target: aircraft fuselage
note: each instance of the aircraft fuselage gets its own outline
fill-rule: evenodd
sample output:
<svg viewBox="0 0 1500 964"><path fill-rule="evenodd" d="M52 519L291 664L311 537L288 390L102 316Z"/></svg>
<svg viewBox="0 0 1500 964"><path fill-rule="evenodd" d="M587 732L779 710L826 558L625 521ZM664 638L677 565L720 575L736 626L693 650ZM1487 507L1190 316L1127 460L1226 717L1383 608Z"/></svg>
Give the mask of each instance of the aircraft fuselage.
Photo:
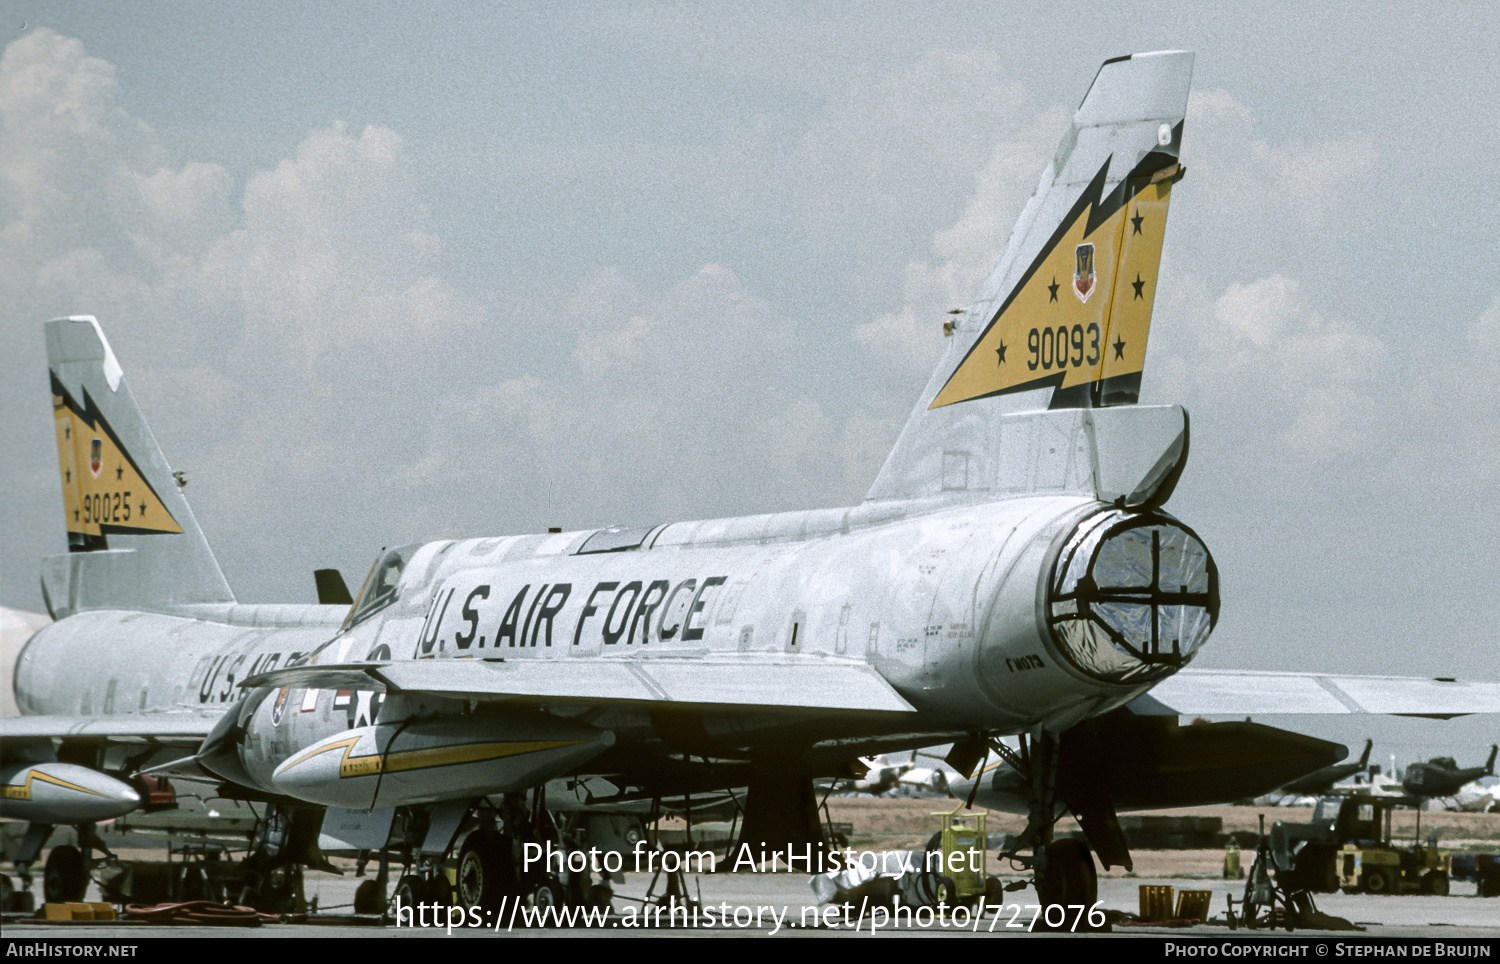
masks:
<svg viewBox="0 0 1500 964"><path fill-rule="evenodd" d="M291 665L471 659L513 662L606 659L640 663L734 655L751 674L757 662L800 658L868 664L916 711L869 713L694 704L684 709L692 721L627 702L589 709L587 723L626 744L657 750L749 757L834 737L857 738L892 732L940 737L973 732L1019 733L1041 724L1055 732L1129 701L1163 674L1128 683L1092 679L1069 657L1047 625L1049 577L1062 544L1084 520L1114 511L1092 499L1059 495L920 512L921 506L880 505L669 525L640 533L578 532L431 543L396 552L386 588L378 565L342 629L332 607L204 607L194 615L101 611L81 613L44 630L28 645L17 671L17 695L27 712L89 716L230 705L241 700L248 677ZM260 695L239 750L245 774L267 789L279 764L319 741L393 717L464 715L464 700L375 694L368 691L285 688ZM542 709L560 717L579 716L563 699ZM639 544L589 552L599 539ZM108 655L100 659L99 639L112 640Z"/></svg>

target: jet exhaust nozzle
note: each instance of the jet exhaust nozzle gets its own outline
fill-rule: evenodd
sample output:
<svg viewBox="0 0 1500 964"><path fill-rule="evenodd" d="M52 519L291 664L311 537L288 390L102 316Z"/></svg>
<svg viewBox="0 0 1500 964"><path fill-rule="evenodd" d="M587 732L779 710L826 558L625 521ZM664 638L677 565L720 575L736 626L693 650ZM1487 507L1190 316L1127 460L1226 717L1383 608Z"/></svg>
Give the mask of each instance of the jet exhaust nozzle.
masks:
<svg viewBox="0 0 1500 964"><path fill-rule="evenodd" d="M1218 572L1212 557L1196 533L1165 513L1110 510L1086 519L1064 540L1048 578L1045 619L1057 648L1074 667L1093 678L1116 683L1137 683L1165 677L1185 665L1205 642L1217 620L1219 608Z"/></svg>

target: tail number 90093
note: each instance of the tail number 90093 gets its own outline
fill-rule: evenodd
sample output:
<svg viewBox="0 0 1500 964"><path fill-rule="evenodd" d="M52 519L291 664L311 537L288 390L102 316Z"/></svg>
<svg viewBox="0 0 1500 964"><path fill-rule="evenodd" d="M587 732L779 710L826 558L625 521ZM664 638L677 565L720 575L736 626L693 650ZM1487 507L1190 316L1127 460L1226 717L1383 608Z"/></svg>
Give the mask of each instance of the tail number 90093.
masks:
<svg viewBox="0 0 1500 964"><path fill-rule="evenodd" d="M1029 370L1047 370L1098 365L1100 358L1101 328L1096 322L1086 325L1061 326L1030 329L1028 336Z"/></svg>

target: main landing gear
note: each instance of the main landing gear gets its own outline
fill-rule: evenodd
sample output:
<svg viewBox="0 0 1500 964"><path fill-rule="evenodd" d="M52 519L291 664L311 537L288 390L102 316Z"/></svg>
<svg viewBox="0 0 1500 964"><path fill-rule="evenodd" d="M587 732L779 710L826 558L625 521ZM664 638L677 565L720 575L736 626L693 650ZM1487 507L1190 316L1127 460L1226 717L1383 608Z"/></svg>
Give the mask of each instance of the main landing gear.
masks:
<svg viewBox="0 0 1500 964"><path fill-rule="evenodd" d="M1053 827L1060 814L1061 800L1057 784L1060 737L1039 728L1023 740L1021 754L997 742L990 744L1027 781L1029 810L1027 827L1013 845L999 855L1033 870L1033 882L1041 905L1083 906L1090 909L1098 900L1097 871L1089 842L1075 838L1053 839ZM1088 838L1101 837L1109 855L1128 866L1129 857L1110 800L1102 793L1074 808Z"/></svg>
<svg viewBox="0 0 1500 964"><path fill-rule="evenodd" d="M470 833L466 839L460 852L456 874L456 897L461 906L478 906L486 910L499 910L505 898L516 898L520 896L520 876L514 856L514 848L512 838L490 827L483 827Z"/></svg>

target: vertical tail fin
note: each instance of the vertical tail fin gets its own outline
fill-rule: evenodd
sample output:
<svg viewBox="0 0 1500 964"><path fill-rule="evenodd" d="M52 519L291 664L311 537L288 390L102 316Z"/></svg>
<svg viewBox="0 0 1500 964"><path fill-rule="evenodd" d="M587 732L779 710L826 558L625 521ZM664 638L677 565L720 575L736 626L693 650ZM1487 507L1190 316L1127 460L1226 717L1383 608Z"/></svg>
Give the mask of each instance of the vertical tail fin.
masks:
<svg viewBox="0 0 1500 964"><path fill-rule="evenodd" d="M1000 417L1020 412L1130 405L1138 399L1171 190L1183 173L1179 155L1194 55L1186 52L1163 52L1115 58L1101 68L977 300L961 315L948 349L867 498L913 498L951 490L951 466L962 455L966 488L991 488L1002 473Z"/></svg>
<svg viewBox="0 0 1500 964"><path fill-rule="evenodd" d="M46 336L69 554L44 560L43 592L54 619L80 610L105 608L164 609L190 604L235 601L172 472L139 409L98 321L89 315L47 322Z"/></svg>

